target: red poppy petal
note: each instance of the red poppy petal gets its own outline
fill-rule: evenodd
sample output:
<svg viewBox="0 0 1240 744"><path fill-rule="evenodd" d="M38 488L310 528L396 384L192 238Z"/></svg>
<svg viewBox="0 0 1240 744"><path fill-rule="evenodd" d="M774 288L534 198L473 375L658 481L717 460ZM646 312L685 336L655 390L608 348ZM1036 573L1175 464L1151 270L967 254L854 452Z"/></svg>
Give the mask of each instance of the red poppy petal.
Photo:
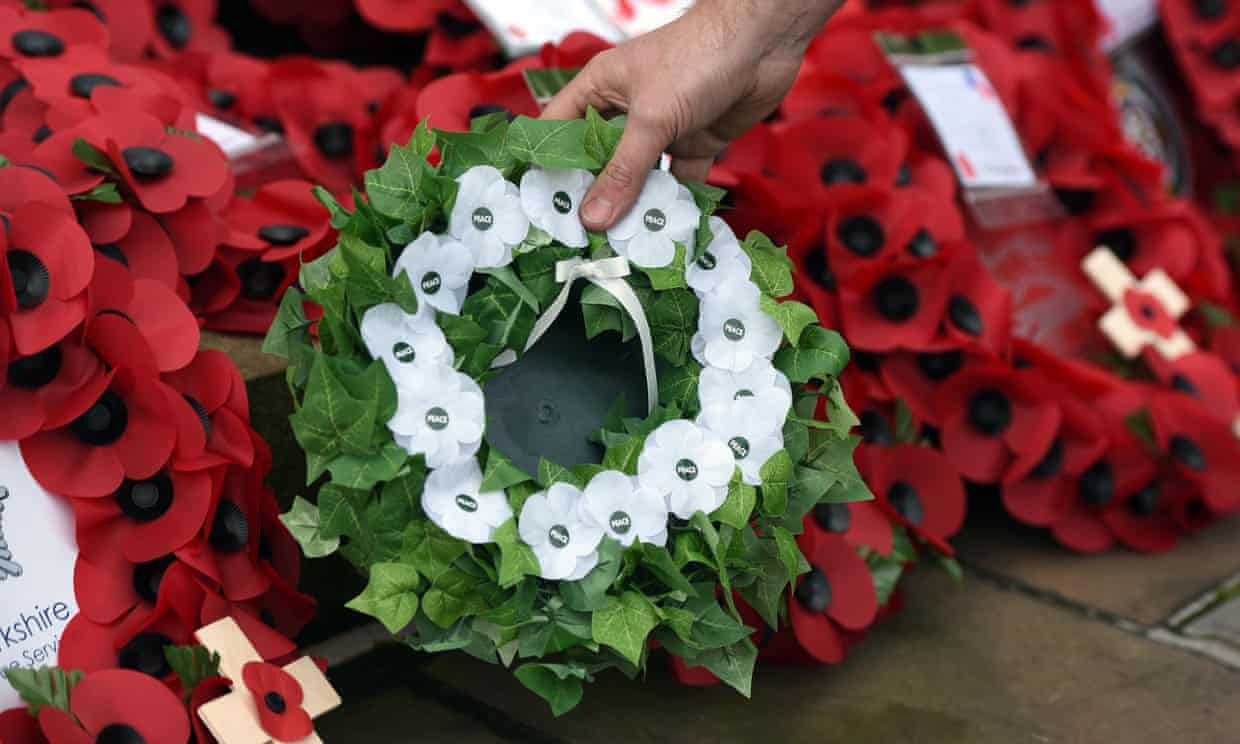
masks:
<svg viewBox="0 0 1240 744"><path fill-rule="evenodd" d="M877 596L872 577L864 561L852 546L842 540L823 540L815 548L812 563L827 574L831 588L832 597L826 613L831 619L848 629L859 630L869 626L873 622L877 609Z"/></svg>
<svg viewBox="0 0 1240 744"><path fill-rule="evenodd" d="M1114 539L1104 522L1094 514L1083 509L1077 509L1065 519L1052 527L1052 534L1056 540L1065 546L1078 552L1087 554L1104 552L1113 545Z"/></svg>
<svg viewBox="0 0 1240 744"><path fill-rule="evenodd" d="M192 313L170 288L160 282L148 279L137 279L134 283L134 296L127 312L141 330L155 352L156 360L160 370L166 372L183 368L193 360L200 342L200 331Z"/></svg>
<svg viewBox="0 0 1240 744"><path fill-rule="evenodd" d="M822 663L832 664L842 661L846 652L839 632L825 614L807 611L793 596L789 601L789 616L793 631L797 640L806 651Z"/></svg>
<svg viewBox="0 0 1240 744"><path fill-rule="evenodd" d="M97 498L114 492L125 478L125 471L112 448L91 446L80 443L74 435L64 428L40 433L21 441L20 445L23 456L37 481L52 493L79 498Z"/></svg>
<svg viewBox="0 0 1240 744"><path fill-rule="evenodd" d="M190 727L184 706L179 698L162 682L139 672L121 669L94 672L83 678L74 689L71 701L72 711L88 731L101 731L109 725L121 723L131 726L149 742L181 742L189 740Z"/></svg>
<svg viewBox="0 0 1240 744"><path fill-rule="evenodd" d="M80 727L72 715L60 709L49 706L43 709L37 721L43 735L47 737L47 741L57 744L94 744L96 738ZM35 721L26 710L21 710L22 715ZM8 743L8 737L3 740Z"/></svg>
<svg viewBox="0 0 1240 744"><path fill-rule="evenodd" d="M212 486L210 477L203 473L173 471L169 474L173 487L174 500L169 510L161 517L148 523L135 525L131 531L132 538L126 541L124 549L126 558L136 563L148 561L176 552L188 544L203 527L212 503Z"/></svg>

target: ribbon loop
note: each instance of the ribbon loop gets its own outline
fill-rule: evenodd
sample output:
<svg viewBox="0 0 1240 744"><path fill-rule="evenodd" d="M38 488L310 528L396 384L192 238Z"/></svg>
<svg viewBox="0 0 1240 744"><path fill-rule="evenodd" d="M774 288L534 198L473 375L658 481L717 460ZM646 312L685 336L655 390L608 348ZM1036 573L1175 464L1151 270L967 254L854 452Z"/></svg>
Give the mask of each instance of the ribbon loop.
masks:
<svg viewBox="0 0 1240 744"><path fill-rule="evenodd" d="M650 326L640 301L624 278L632 274L627 258L617 257L590 261L577 257L556 262L556 280L563 285L561 292L536 323L525 346L525 351L529 350L549 331L566 307L574 284L579 279L585 279L615 297L630 316L636 326L642 349L647 388L648 411L652 413L658 404L658 384L653 342ZM516 361L516 354L506 351L496 360L492 367L504 367Z"/></svg>

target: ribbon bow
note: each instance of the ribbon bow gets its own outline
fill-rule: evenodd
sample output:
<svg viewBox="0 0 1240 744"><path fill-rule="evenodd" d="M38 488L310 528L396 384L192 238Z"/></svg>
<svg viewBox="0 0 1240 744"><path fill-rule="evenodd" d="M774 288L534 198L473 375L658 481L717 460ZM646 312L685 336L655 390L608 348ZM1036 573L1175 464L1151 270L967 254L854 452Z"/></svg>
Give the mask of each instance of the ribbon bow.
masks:
<svg viewBox="0 0 1240 744"><path fill-rule="evenodd" d="M573 284L580 279L585 279L615 297L635 323L642 348L648 398L648 409L651 413L658 406L658 385L653 343L650 326L640 301L624 278L632 274L627 258L619 257L590 261L577 257L559 261L556 265L556 280L563 285L561 292L543 315L537 321L523 350L528 351L548 332L565 308L570 297ZM506 352L496 359L494 367L506 366L516 361L516 353Z"/></svg>

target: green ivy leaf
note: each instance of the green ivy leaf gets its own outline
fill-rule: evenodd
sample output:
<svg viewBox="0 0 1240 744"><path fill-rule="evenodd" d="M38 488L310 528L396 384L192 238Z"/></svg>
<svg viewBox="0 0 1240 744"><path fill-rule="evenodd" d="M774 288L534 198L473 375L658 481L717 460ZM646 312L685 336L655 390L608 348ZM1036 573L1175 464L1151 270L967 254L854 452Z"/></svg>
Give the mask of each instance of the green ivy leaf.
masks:
<svg viewBox="0 0 1240 744"><path fill-rule="evenodd" d="M180 681L185 699L190 698L193 692L202 681L220 675L220 654L211 651L202 646L165 646L164 655L169 665Z"/></svg>
<svg viewBox="0 0 1240 744"><path fill-rule="evenodd" d="M606 331L614 331L620 334L623 341L627 342L637 334L636 324L615 296L594 284L588 284L583 288L580 300L584 318L587 338L591 339Z"/></svg>
<svg viewBox="0 0 1240 744"><path fill-rule="evenodd" d="M643 561L642 566L652 574L670 590L682 592L689 596L693 596L697 593L693 586L683 574L669 552L666 547L649 544L641 544L639 549L635 546L634 550L640 550Z"/></svg>
<svg viewBox="0 0 1240 744"><path fill-rule="evenodd" d="M691 612L695 619L691 632L690 640L703 649L720 648L730 646L749 636L753 630L744 625L725 611L712 594L692 599L686 604L686 608Z"/></svg>
<svg viewBox="0 0 1240 744"><path fill-rule="evenodd" d="M501 587L508 588L517 584L526 576L537 576L541 569L537 559L531 548L519 540L515 519L510 519L500 526L493 535L493 539L501 551L498 582Z"/></svg>
<svg viewBox="0 0 1240 744"><path fill-rule="evenodd" d="M306 451L322 454L340 454L365 455L371 452L374 431L377 424L378 399L360 400L351 396L345 386L332 372L326 355L317 353L312 364L302 407L290 417L290 424L298 441Z"/></svg>
<svg viewBox="0 0 1240 744"><path fill-rule="evenodd" d="M352 214L343 208L339 203L335 196L328 190L320 186L316 186L311 189L313 195L329 212L331 216L330 221L333 228L339 230L348 225Z"/></svg>
<svg viewBox="0 0 1240 744"><path fill-rule="evenodd" d="M556 483L566 483L578 488L583 486L571 470L544 458L539 461L537 482L545 488L549 488Z"/></svg>
<svg viewBox="0 0 1240 744"><path fill-rule="evenodd" d="M784 590L789 586L786 568L773 539L760 539L753 542L750 558L757 565L755 581L751 584L740 589L741 594L771 628L780 628L780 613L783 607Z"/></svg>
<svg viewBox="0 0 1240 744"><path fill-rule="evenodd" d="M793 472L793 462L787 450L781 449L765 462L760 470L763 511L768 516L777 518L786 511L788 503L788 492Z"/></svg>
<svg viewBox="0 0 1240 744"><path fill-rule="evenodd" d="M339 538L325 539L320 532L320 514L317 506L298 496L296 496L289 512L281 515L280 519L300 545L303 552L308 558L321 558L336 552L340 544Z"/></svg>
<svg viewBox="0 0 1240 744"><path fill-rule="evenodd" d="M550 169L578 169L597 170L602 164L587 154L585 145L586 121L582 119L562 121L534 119L522 116L515 119L509 127L507 143L508 150L518 161Z"/></svg>
<svg viewBox="0 0 1240 744"><path fill-rule="evenodd" d="M554 716L559 717L575 708L583 698L583 677L578 677L574 668L555 664L524 664L513 673L525 687L549 703Z"/></svg>
<svg viewBox="0 0 1240 744"><path fill-rule="evenodd" d="M751 278L767 296L774 298L782 298L792 293L794 288L792 277L793 265L786 252L786 248L777 247L765 234L754 231L747 236L742 247L751 260L753 266Z"/></svg>
<svg viewBox="0 0 1240 744"><path fill-rule="evenodd" d="M676 250L674 258L667 266L660 268L648 268L642 267L641 271L649 278L653 289L659 292L687 287L686 276L686 246L680 243L675 243Z"/></svg>
<svg viewBox="0 0 1240 744"><path fill-rule="evenodd" d="M685 186L693 195L695 202L701 211L704 218L714 214L728 193L723 189L700 182L685 182Z"/></svg>
<svg viewBox="0 0 1240 744"><path fill-rule="evenodd" d="M366 529L361 516L365 510L371 494L367 491L355 491L330 483L320 490L318 501L320 520L319 533L325 540L347 536L353 539L364 533Z"/></svg>
<svg viewBox="0 0 1240 744"><path fill-rule="evenodd" d="M580 255L580 251L557 244L551 244L533 251L518 254L515 259L519 276L524 284L536 297L540 307L548 307L561 291L561 285L556 279L556 264L560 261Z"/></svg>
<svg viewBox="0 0 1240 744"><path fill-rule="evenodd" d="M591 622L591 637L597 642L615 649L624 658L634 664L640 664L649 634L658 623L658 616L647 598L634 591L627 591L618 597L609 597L606 606L593 614Z"/></svg>
<svg viewBox="0 0 1240 744"><path fill-rule="evenodd" d="M610 470L616 470L631 475L637 475L637 463L644 445L645 437L635 436L629 436L618 443L608 447L604 455L603 466Z"/></svg>
<svg viewBox="0 0 1240 744"><path fill-rule="evenodd" d="M372 455L363 457L351 455L343 455L332 460L327 466L332 475L333 482L347 488L368 491L381 482L387 482L396 477L404 466L408 457L407 451L393 442L387 442Z"/></svg>
<svg viewBox="0 0 1240 744"><path fill-rule="evenodd" d="M677 406L687 418L693 418L700 408L699 391L699 384L702 367L695 360L687 359L682 366L662 365L659 374L659 401L662 406Z"/></svg>
<svg viewBox="0 0 1240 744"><path fill-rule="evenodd" d="M588 156L599 164L607 163L611 160L623 134L624 129L605 120L592 106L587 108L586 117L586 129L584 137L585 150Z"/></svg>
<svg viewBox="0 0 1240 744"><path fill-rule="evenodd" d="M465 301L461 314L471 317L488 331L487 342L502 349L523 350L537 320L536 313L518 294L497 280L492 280L481 290L474 293Z"/></svg>
<svg viewBox="0 0 1240 744"><path fill-rule="evenodd" d="M42 667L33 669L27 668L11 668L2 671L4 676L26 704L31 714L37 716L43 707L57 708L71 714L70 705L70 698L72 690L85 674L79 671L67 672L59 668Z"/></svg>
<svg viewBox="0 0 1240 744"><path fill-rule="evenodd" d="M403 147L392 146L382 167L367 172L365 178L366 193L374 209L391 218L411 224L422 224L425 214L427 197L423 190L425 180L432 170L425 157L411 143Z"/></svg>
<svg viewBox="0 0 1240 744"><path fill-rule="evenodd" d="M591 612L603 609L608 603L607 592L615 582L620 572L623 548L617 541L605 536L598 547L599 562L593 570L579 581L561 582L559 586L560 595L568 608L583 612Z"/></svg>
<svg viewBox="0 0 1240 744"><path fill-rule="evenodd" d="M712 519L731 526L737 529L743 529L749 522L757 502L757 492L754 487L744 483L737 471L730 484L727 498L724 504L715 512L711 515Z"/></svg>
<svg viewBox="0 0 1240 744"><path fill-rule="evenodd" d="M809 571L810 567L807 561L791 533L785 528L777 526L771 530L778 550L778 554L787 572L788 586L792 585L798 576Z"/></svg>
<svg viewBox="0 0 1240 744"><path fill-rule="evenodd" d="M123 203L123 198L115 183L109 182L103 182L85 193L73 195L71 198L76 201L91 201L110 204L119 204Z"/></svg>
<svg viewBox="0 0 1240 744"><path fill-rule="evenodd" d="M434 583L452 568L453 562L470 550L468 544L450 535L429 521L417 520L406 526L401 556L401 562L412 566Z"/></svg>
<svg viewBox="0 0 1240 744"><path fill-rule="evenodd" d="M422 609L429 619L441 628L449 628L463 617L480 613L488 609L488 604L482 592L482 583L480 579L460 569L451 568L435 580L432 586L422 597Z"/></svg>
<svg viewBox="0 0 1240 744"><path fill-rule="evenodd" d="M514 464L508 457L495 447L491 447L488 452L486 464L480 489L483 492L500 491L520 483L531 480L531 477Z"/></svg>
<svg viewBox="0 0 1240 744"><path fill-rule="evenodd" d="M72 154L89 168L104 174L116 175L117 171L108 155L82 138L76 138L71 148Z"/></svg>
<svg viewBox="0 0 1240 744"><path fill-rule="evenodd" d="M489 275L513 292L536 314L539 310L539 300L517 276L510 265L500 268L480 269L479 273Z"/></svg>
<svg viewBox="0 0 1240 744"><path fill-rule="evenodd" d="M842 386L833 381L830 391L827 396L828 429L835 432L840 438L847 438L855 427L860 426L860 420L845 399Z"/></svg>
<svg viewBox="0 0 1240 744"><path fill-rule="evenodd" d="M471 318L447 313L437 313L436 321L445 335L447 341L454 351L459 365L465 356L488 337L487 330Z"/></svg>
<svg viewBox="0 0 1240 744"><path fill-rule="evenodd" d="M501 117L488 128L481 131L457 132L433 130L441 149L440 175L455 179L470 169L477 166L493 166L505 174L509 173L516 163L505 147L508 133L508 122Z"/></svg>
<svg viewBox="0 0 1240 744"><path fill-rule="evenodd" d="M340 238L340 254L348 270L347 291L349 298L359 315L374 306L387 303L396 303L407 313L417 313L418 300L407 275L403 271L399 277L391 277L387 270L387 259L385 250L365 243L359 239L342 234Z"/></svg>
<svg viewBox="0 0 1240 744"><path fill-rule="evenodd" d="M761 307L764 312L779 323L788 342L794 346L798 346L802 333L806 327L818 321L816 312L811 308L801 303L789 300L780 302L764 295L761 298Z"/></svg>
<svg viewBox="0 0 1240 744"><path fill-rule="evenodd" d="M422 579L414 567L399 563L376 563L371 567L369 582L362 593L347 603L346 607L378 619L391 634L398 634L412 622L419 606L418 592L422 585Z"/></svg>
<svg viewBox="0 0 1240 744"><path fill-rule="evenodd" d="M791 382L806 383L814 379L825 381L834 379L847 365L850 355L849 349L841 336L834 331L811 325L804 329L798 347L786 347L775 354L775 366L787 376Z"/></svg>
<svg viewBox="0 0 1240 744"><path fill-rule="evenodd" d="M697 332L699 312L699 301L690 291L677 289L664 292L657 293L647 309L647 313L656 354L674 366L687 364L691 338Z"/></svg>
<svg viewBox="0 0 1240 744"><path fill-rule="evenodd" d="M747 638L729 646L704 652L697 658L697 662L712 672L726 684L748 699L751 695L752 678L757 656L757 648Z"/></svg>

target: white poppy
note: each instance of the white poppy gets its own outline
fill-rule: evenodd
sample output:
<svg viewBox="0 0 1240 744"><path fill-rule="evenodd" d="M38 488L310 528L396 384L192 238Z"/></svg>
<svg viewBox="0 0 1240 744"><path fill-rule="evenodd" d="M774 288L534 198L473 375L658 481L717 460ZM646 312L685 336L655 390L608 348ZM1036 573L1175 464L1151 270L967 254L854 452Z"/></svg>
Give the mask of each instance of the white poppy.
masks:
<svg viewBox="0 0 1240 744"><path fill-rule="evenodd" d="M532 168L522 178L520 188L521 204L531 223L552 236L557 241L568 247L583 248L589 245L588 234L579 217L579 207L596 178L590 172L578 169L568 170L547 170Z"/></svg>
<svg viewBox="0 0 1240 744"><path fill-rule="evenodd" d="M764 412L757 398L743 398L707 407L698 418L699 425L725 441L737 465L741 470L744 482L755 487L762 484L760 472L762 466L777 452L783 448L782 420L777 422Z"/></svg>
<svg viewBox="0 0 1240 744"><path fill-rule="evenodd" d="M786 376L765 359L756 359L749 367L739 372L708 366L702 370L699 381L699 401L703 409L713 406L727 404L745 397L759 402L754 411L766 418L772 418L782 427L792 403L791 386Z"/></svg>
<svg viewBox="0 0 1240 744"><path fill-rule="evenodd" d="M523 542L530 546L538 559L542 579L574 581L583 578L599 563L597 550L604 533L603 527L584 521L581 517L582 490L567 484L557 483L547 490L530 496L523 506L518 521L518 532Z"/></svg>
<svg viewBox="0 0 1240 744"><path fill-rule="evenodd" d="M615 251L642 268L662 268L670 264L675 257L675 243L679 242L687 247L693 246L702 213L691 198L683 198L680 185L672 175L661 171L655 171L650 174L634 208L607 232L610 243Z"/></svg>
<svg viewBox="0 0 1240 744"><path fill-rule="evenodd" d="M729 282L744 282L749 280L752 270L752 261L742 248L732 229L722 219L712 216L709 220L709 225L714 237L698 260L693 261L691 255L686 257L687 265L686 280L689 286L700 294L709 293L722 284Z"/></svg>
<svg viewBox="0 0 1240 744"><path fill-rule="evenodd" d="M471 457L459 463L432 470L426 480L421 500L423 509L432 521L450 535L474 544L492 543L494 531L514 515L503 491L480 492L483 476L477 460Z"/></svg>
<svg viewBox="0 0 1240 744"><path fill-rule="evenodd" d="M666 545L668 513L666 502L662 495L651 489L640 487L636 479L618 471L604 471L594 476L586 487L581 505L583 520L602 527L608 536L626 546L632 545L634 541L661 546Z"/></svg>
<svg viewBox="0 0 1240 744"><path fill-rule="evenodd" d="M685 420L674 420L663 424L648 437L638 462L638 479L642 487L651 489L666 498L669 510L683 519L690 519L698 510L708 514L719 508L726 500L727 488L735 469L734 458L726 443L692 422Z"/></svg>
<svg viewBox="0 0 1240 744"><path fill-rule="evenodd" d="M438 468L472 457L479 448L485 426L485 405L482 391L474 380L446 365L426 367L397 386L398 400L397 411L387 425L396 435L396 442L411 454L425 454L428 467Z"/></svg>
<svg viewBox="0 0 1240 744"><path fill-rule="evenodd" d="M699 326L704 342L702 354L708 365L734 371L743 371L757 359L770 359L778 348L782 337L782 330L777 322L762 310L760 304L760 292L754 283L746 281L724 283L702 298Z"/></svg>
<svg viewBox="0 0 1240 744"><path fill-rule="evenodd" d="M407 274L420 305L426 305L436 310L454 314L458 314L468 292L468 285L476 267L473 254L466 246L447 236L442 237L426 232L408 245L397 260L392 275L398 278L402 272Z"/></svg>
<svg viewBox="0 0 1240 744"><path fill-rule="evenodd" d="M449 233L472 250L479 268L496 268L511 264L513 248L525 239L529 231L529 220L522 208L522 201L517 186L505 180L499 170L490 165L472 167L457 179L459 186L457 197L449 222Z"/></svg>
<svg viewBox="0 0 1240 744"><path fill-rule="evenodd" d="M393 380L401 381L425 366L450 364L454 356L442 331L432 318L432 314L423 312L413 315L407 313L394 303L388 303L371 307L363 316L360 329L363 340L372 357L382 361Z"/></svg>

